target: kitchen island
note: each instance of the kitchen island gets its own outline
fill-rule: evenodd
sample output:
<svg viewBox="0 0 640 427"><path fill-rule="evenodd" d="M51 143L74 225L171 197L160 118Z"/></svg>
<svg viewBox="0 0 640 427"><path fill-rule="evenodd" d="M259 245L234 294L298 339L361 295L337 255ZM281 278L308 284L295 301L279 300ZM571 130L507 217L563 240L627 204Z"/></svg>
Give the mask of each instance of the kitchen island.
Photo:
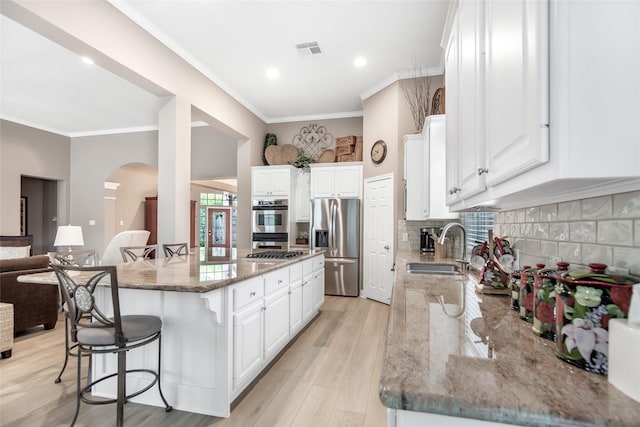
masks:
<svg viewBox="0 0 640 427"><path fill-rule="evenodd" d="M409 274L404 267L407 262L433 262L433 257L407 252L398 252L396 259L396 273L390 309L387 337L380 387L380 400L389 409L388 426L420 425L465 426L510 424L528 426L640 426L640 405L609 384L606 377L580 370L558 359L554 354L555 343L538 337L531 330L531 325L519 319L518 314L509 308L509 299L504 296L480 295L475 290L475 276L465 276ZM444 309L437 298L444 297Z"/></svg>
<svg viewBox="0 0 640 427"><path fill-rule="evenodd" d="M301 251L300 255L287 259L246 259L249 250L234 250L214 256L197 255L131 262L117 266L121 310L122 314L146 314L159 316L163 320L161 381L164 395L174 408L185 411L223 417L229 416L231 404L260 374L304 327L315 318L324 299L324 251ZM158 342L128 352L127 368L156 367ZM93 378L99 378L116 370L116 359L111 355L96 355L93 360ZM132 399L134 402L164 407L155 388ZM92 392L95 396L115 397L115 381L105 381L94 386ZM140 372L127 375L127 390L138 390L150 379ZM18 280L36 283L58 283L54 273L41 273L22 277ZM106 286L96 291L96 300L102 305L111 300Z"/></svg>

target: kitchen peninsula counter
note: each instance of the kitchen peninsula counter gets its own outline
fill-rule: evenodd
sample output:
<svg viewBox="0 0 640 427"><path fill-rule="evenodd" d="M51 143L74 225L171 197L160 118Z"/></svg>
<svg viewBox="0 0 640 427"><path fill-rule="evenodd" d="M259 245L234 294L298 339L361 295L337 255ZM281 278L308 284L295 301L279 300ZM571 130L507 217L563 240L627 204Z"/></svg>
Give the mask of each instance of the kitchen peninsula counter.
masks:
<svg viewBox="0 0 640 427"><path fill-rule="evenodd" d="M117 266L121 314L139 314L159 316L162 321L162 369L161 378L164 395L175 409L220 417L229 417L232 403L300 332L316 317L324 297L324 251L302 251L301 255L286 259L245 258L249 250L233 250L226 256L211 256L201 259L198 253L183 257L136 261ZM127 352L127 366L133 369L155 367L157 363L157 342ZM93 355L92 372L93 378L101 378L116 371L117 363L115 355ZM92 386L92 395L111 398L116 395L115 382L105 381ZM134 397L130 401L160 407L164 405L155 389ZM109 286L99 286L94 294L97 302L108 314L111 306ZM139 390L149 383L144 373L132 373L127 376L127 390ZM58 284L54 273L41 273L20 277L22 281ZM84 272L74 277L81 282Z"/></svg>
<svg viewBox="0 0 640 427"><path fill-rule="evenodd" d="M398 252L396 259L396 273L390 309L387 337L380 387L380 398L384 405L401 413L426 417L413 419L423 420L431 414L435 414L501 423L528 426L640 426L640 404L625 395L608 382L606 377L584 371L560 360L554 354L555 343L533 335L530 324L520 319L517 313L509 308L509 298L505 296L480 295L475 290L476 277L414 274L406 273L406 262L433 262L433 258L410 252ZM440 294L445 300L444 310L438 300Z"/></svg>
<svg viewBox="0 0 640 427"><path fill-rule="evenodd" d="M184 257L162 258L124 263L116 265L117 269L119 288L142 289L167 291L204 293L214 290L273 271L310 258L323 254L324 250L300 250L301 255L286 259L246 258L252 250L246 249L226 249L226 255L218 256L207 256L201 260L197 253ZM31 283L58 284L54 271L23 276L17 280Z"/></svg>

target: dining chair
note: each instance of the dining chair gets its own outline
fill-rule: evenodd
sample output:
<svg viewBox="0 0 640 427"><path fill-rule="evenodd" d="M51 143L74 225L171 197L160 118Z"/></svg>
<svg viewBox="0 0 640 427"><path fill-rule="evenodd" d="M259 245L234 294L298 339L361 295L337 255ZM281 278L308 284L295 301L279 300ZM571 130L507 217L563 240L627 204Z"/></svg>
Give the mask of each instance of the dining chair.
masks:
<svg viewBox="0 0 640 427"><path fill-rule="evenodd" d="M97 251L93 249L86 249L88 250L49 252L50 258L50 263L53 264L68 266L98 266L98 258ZM77 344L72 344L70 336L68 312L62 293L60 288L60 311L65 312L65 357L62 368L53 383L60 383L70 357L79 357L76 350Z"/></svg>
<svg viewBox="0 0 640 427"><path fill-rule="evenodd" d="M126 246L120 247L121 254L124 261L127 262L141 260L146 259L151 259L156 257L157 245L142 245L140 246Z"/></svg>
<svg viewBox="0 0 640 427"><path fill-rule="evenodd" d="M76 409L70 426L74 426L79 414L81 401L88 404L99 404L116 403L116 425L119 427L124 425L124 405L129 399L147 391L157 383L159 393L167 413L173 409L164 397L161 386L161 341L162 321L159 317L151 315L122 315L120 311L117 271L116 266L82 267L52 265L63 293L63 297L68 308L68 316L70 321L72 341L77 344L78 358L77 370ZM82 388L82 359L85 354L90 356L111 353L117 355L117 371L89 382ZM158 342L157 370L147 369L127 369L126 364L127 353L131 350L155 342ZM89 393L94 385L113 377L117 377L117 395L115 399L92 398ZM126 384L126 375L133 372L151 374L151 379L149 384L127 395ZM104 301L96 297L96 290L105 286L110 288Z"/></svg>
<svg viewBox="0 0 640 427"><path fill-rule="evenodd" d="M146 245L150 236L150 232L146 230L127 230L119 233L112 238L105 248L99 265L114 265L122 263L122 257L120 247L122 247Z"/></svg>
<svg viewBox="0 0 640 427"><path fill-rule="evenodd" d="M163 244L162 246L164 253L165 257L182 256L188 255L188 243L175 243L173 244Z"/></svg>

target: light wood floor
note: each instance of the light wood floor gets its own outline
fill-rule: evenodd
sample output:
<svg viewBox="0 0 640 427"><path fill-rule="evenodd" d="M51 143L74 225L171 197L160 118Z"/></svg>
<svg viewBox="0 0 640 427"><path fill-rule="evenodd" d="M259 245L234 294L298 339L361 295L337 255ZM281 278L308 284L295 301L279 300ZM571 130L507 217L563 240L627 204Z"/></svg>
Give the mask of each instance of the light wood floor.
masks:
<svg viewBox="0 0 640 427"><path fill-rule="evenodd" d="M163 409L131 403L125 404L125 424L131 426L213 426L218 427L245 426L385 426L386 412L378 397L378 388L389 306L362 298L336 297L327 296L321 314L283 354L280 358L233 410L229 418L224 419L178 411L165 413ZM0 425L5 427L14 426L68 426L75 410L75 359L71 360L61 383L55 385L53 381L63 361L64 324L61 318L54 330L45 331L41 328L35 328L15 339L12 358L0 360ZM82 405L77 425L95 427L115 425L115 405Z"/></svg>

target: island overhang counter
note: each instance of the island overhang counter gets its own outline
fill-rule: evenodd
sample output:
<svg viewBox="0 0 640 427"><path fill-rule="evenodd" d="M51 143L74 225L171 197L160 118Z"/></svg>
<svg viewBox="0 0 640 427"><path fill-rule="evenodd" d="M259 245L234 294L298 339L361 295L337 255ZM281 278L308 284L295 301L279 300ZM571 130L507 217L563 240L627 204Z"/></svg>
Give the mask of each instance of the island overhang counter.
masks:
<svg viewBox="0 0 640 427"><path fill-rule="evenodd" d="M136 261L117 266L121 314L146 314L159 316L163 320L161 378L163 392L172 406L179 410L221 417L229 416L232 402L316 315L324 299L324 251L303 251L298 257L282 260L245 258L250 250L234 250L226 256L215 257L191 256ZM158 347L155 343L129 352L127 359L128 370L155 366ZM116 358L111 355L101 355L93 357L92 376L99 378L116 370ZM54 272L20 276L19 281L33 283L58 284ZM164 406L155 387L130 401L160 407ZM107 380L95 386L91 391L95 396L115 397L115 381ZM127 375L127 390L138 390L148 383L149 378L142 374L135 373ZM103 304L110 299L107 286L96 291L96 301Z"/></svg>

